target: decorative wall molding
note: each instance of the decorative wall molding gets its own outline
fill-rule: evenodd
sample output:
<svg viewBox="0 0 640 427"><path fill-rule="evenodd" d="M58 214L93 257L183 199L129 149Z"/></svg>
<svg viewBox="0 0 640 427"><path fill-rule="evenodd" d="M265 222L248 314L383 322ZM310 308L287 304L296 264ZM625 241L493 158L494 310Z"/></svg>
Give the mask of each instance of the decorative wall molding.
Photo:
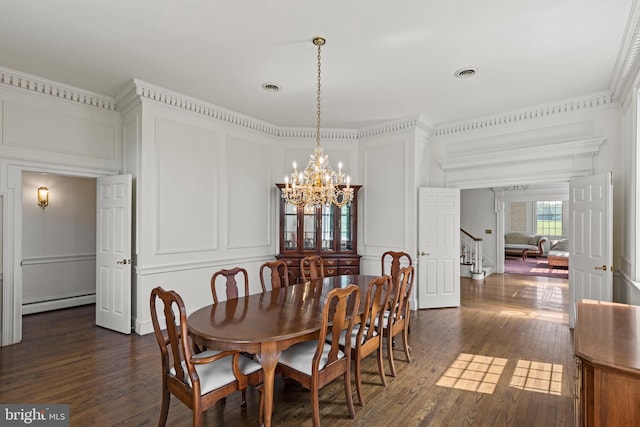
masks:
<svg viewBox="0 0 640 427"><path fill-rule="evenodd" d="M560 101L553 103L536 106L528 108L479 118L471 120L437 126L434 128L434 136L442 136L477 130L491 127L500 126L535 119L562 114L575 112L604 107L606 106L617 105L611 93L607 91L578 98Z"/></svg>
<svg viewBox="0 0 640 427"><path fill-rule="evenodd" d="M636 77L639 73L640 67L639 55L640 51L640 2L633 0L629 18L618 55L609 89L616 101L623 103L628 95Z"/></svg>
<svg viewBox="0 0 640 427"><path fill-rule="evenodd" d="M0 87L3 86L15 89L19 89L69 101L105 110L112 111L116 111L116 103L113 98L70 86L57 82L6 68L0 66Z"/></svg>
<svg viewBox="0 0 640 427"><path fill-rule="evenodd" d="M89 254L82 254L60 255L46 256L30 257L26 257L22 259L22 266L44 264L62 263L71 262L77 262L90 261L95 262L96 258L96 253L91 253Z"/></svg>

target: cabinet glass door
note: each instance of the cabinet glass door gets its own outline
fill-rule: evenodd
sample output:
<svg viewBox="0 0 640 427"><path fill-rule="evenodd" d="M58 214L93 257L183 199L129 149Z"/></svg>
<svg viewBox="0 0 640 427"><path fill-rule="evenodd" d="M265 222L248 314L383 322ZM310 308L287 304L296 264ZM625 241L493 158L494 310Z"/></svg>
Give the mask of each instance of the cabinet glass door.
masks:
<svg viewBox="0 0 640 427"><path fill-rule="evenodd" d="M321 209L321 251L335 251L334 244L334 208L330 206L323 206Z"/></svg>
<svg viewBox="0 0 640 427"><path fill-rule="evenodd" d="M340 251L353 251L353 237L354 233L353 226L352 210L351 205L347 205L340 209Z"/></svg>
<svg viewBox="0 0 640 427"><path fill-rule="evenodd" d="M303 250L316 250L316 210L313 206L305 205L303 208Z"/></svg>
<svg viewBox="0 0 640 427"><path fill-rule="evenodd" d="M285 250L298 251L298 226L297 207L289 203L285 203L284 220L284 246Z"/></svg>

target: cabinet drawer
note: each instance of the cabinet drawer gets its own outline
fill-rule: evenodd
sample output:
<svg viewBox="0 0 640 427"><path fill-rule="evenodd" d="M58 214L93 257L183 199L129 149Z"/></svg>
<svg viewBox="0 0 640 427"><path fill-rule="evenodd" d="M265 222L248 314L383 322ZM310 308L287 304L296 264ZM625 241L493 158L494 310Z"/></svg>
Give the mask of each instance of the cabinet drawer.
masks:
<svg viewBox="0 0 640 427"><path fill-rule="evenodd" d="M336 267L328 267L330 268L325 267L324 270L325 276L334 276L338 275L339 269Z"/></svg>
<svg viewBox="0 0 640 427"><path fill-rule="evenodd" d="M352 266L359 267L359 259L357 258L347 258L343 259L340 259L339 264L342 268L343 266L345 267Z"/></svg>

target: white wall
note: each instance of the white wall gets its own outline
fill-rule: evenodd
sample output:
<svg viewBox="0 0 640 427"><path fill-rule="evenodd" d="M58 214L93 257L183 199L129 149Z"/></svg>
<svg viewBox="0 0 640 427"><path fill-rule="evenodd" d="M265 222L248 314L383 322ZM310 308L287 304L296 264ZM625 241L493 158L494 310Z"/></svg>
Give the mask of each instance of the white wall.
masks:
<svg viewBox="0 0 640 427"><path fill-rule="evenodd" d="M22 286L22 313L26 314L95 302L96 196L96 180L92 178L71 177L29 172L24 172L22 182L23 215L22 258L23 281ZM37 189L40 185L49 188L49 205L44 209L37 205Z"/></svg>

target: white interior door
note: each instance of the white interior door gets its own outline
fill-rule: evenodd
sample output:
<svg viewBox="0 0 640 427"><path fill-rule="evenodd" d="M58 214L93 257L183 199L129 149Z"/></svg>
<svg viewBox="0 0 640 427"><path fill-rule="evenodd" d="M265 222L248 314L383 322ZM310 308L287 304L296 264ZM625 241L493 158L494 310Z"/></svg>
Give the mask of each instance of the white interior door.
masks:
<svg viewBox="0 0 640 427"><path fill-rule="evenodd" d="M419 188L418 259L418 308L456 307L460 305L460 190L449 188Z"/></svg>
<svg viewBox="0 0 640 427"><path fill-rule="evenodd" d="M570 196L569 211L571 222L569 272L569 326L573 328L575 323L575 309L576 301L583 299L590 299L604 301L612 301L612 264L613 260L612 241L612 195L613 191L612 180L612 172L592 176L577 178L570 181Z"/></svg>
<svg viewBox="0 0 640 427"><path fill-rule="evenodd" d="M96 264L96 325L127 334L131 333L131 191L131 175L100 177L97 181Z"/></svg>

